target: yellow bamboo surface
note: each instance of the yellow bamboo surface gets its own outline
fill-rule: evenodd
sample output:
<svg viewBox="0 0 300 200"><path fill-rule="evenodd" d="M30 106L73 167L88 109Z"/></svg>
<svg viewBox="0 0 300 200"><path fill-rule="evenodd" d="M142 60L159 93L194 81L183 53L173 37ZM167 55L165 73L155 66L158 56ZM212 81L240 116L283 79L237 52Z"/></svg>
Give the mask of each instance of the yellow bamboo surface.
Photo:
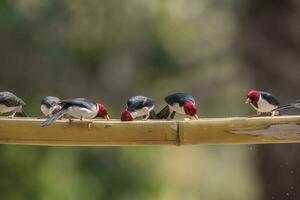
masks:
<svg viewBox="0 0 300 200"><path fill-rule="evenodd" d="M280 117L235 118L221 118L201 119L194 121L144 121L122 122L118 120L105 121L101 120L94 120L92 125L89 126L90 121L85 121L75 120L70 123L68 120L59 120L49 127L41 127L41 122L45 119L25 118L19 118L9 119L5 117L0 118L0 144L7 144L41 145L58 146L120 146L143 145L179 145L202 144L249 144L272 143L300 143L300 116L284 116Z"/></svg>

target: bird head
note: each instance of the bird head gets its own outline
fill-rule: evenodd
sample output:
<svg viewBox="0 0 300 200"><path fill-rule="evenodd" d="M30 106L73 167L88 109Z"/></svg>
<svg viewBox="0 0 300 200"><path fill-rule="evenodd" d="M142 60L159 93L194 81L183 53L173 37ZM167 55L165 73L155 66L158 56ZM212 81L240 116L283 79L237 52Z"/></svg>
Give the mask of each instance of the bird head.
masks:
<svg viewBox="0 0 300 200"><path fill-rule="evenodd" d="M98 108L98 115L97 116L104 119L109 120L110 118L106 109L104 106L105 105L99 104L97 104Z"/></svg>
<svg viewBox="0 0 300 200"><path fill-rule="evenodd" d="M184 108L185 114L191 117L191 118L198 119L197 113L197 109L195 103L191 101L189 101L184 104Z"/></svg>
<svg viewBox="0 0 300 200"><path fill-rule="evenodd" d="M132 121L134 118L130 112L126 111L124 111L121 115L121 121Z"/></svg>
<svg viewBox="0 0 300 200"><path fill-rule="evenodd" d="M252 91L248 91L250 92L248 93L246 98L247 98L245 103L247 104L250 103L257 103L259 100L260 96L260 92L256 90L250 90Z"/></svg>

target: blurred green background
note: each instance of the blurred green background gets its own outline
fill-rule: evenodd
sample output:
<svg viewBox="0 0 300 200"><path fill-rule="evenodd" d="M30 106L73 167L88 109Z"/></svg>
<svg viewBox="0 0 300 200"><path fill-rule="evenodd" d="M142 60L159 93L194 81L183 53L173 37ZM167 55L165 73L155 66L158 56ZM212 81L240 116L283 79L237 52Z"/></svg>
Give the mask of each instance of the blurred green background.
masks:
<svg viewBox="0 0 300 200"><path fill-rule="evenodd" d="M245 116L255 112L244 104L246 94L252 87L272 92L283 104L292 101L299 97L300 51L300 2L295 0L276 0L272 1L246 0L192 0L188 1L174 0L134 0L130 1L78 0L0 0L0 90L14 92L27 102L26 111L32 116L40 115L39 106L42 96L53 95L63 98L76 97L86 97L105 104L114 118L118 118L128 98L133 95L146 95L155 99L157 111L164 106L163 97L171 93L183 91L193 94L197 101L200 117L213 117ZM92 200L96 199L119 200L151 199L168 200L194 199L217 200L298 200L300 195L300 145L224 145L176 147L81 148L73 147L36 147L0 145L0 199L39 199L52 200L81 199Z"/></svg>

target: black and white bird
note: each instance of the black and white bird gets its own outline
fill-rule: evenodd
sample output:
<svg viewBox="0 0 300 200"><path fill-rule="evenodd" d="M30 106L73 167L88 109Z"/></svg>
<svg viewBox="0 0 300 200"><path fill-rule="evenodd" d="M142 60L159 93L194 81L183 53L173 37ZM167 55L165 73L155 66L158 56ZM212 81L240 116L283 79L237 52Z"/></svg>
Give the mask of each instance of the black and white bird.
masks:
<svg viewBox="0 0 300 200"><path fill-rule="evenodd" d="M133 96L135 97L131 97L127 102L127 106L126 110L122 113L121 118L122 121L131 121L139 117L143 117L144 120L151 119L155 119L156 117L156 115L154 111L154 103L152 99L148 97L142 96Z"/></svg>
<svg viewBox="0 0 300 200"><path fill-rule="evenodd" d="M53 116L53 113L58 112L61 108L61 106L59 104L61 100L59 98L52 96L47 96L42 99L40 107L41 111L46 117L49 117Z"/></svg>
<svg viewBox="0 0 300 200"><path fill-rule="evenodd" d="M273 111L279 111L288 109L293 108L295 108L300 109L300 99L297 100L293 103L281 106L280 106Z"/></svg>
<svg viewBox="0 0 300 200"><path fill-rule="evenodd" d="M0 114L11 113L13 114L8 117L13 117L17 114L18 114L23 117L28 117L28 115L24 112L23 107L25 105L26 105L24 101L23 100L12 93L7 91L3 92L0 92Z"/></svg>
<svg viewBox="0 0 300 200"><path fill-rule="evenodd" d="M248 92L246 99L246 104L250 104L257 112L257 115L261 115L263 113L271 113L272 116L279 115L279 112L275 110L274 109L278 108L280 104L279 103L277 99L271 94L267 92L255 90L252 90Z"/></svg>
<svg viewBox="0 0 300 200"><path fill-rule="evenodd" d="M65 114L67 114L75 118L83 120L84 119L93 119L97 117L100 117L109 120L109 116L107 111L103 104L97 103L94 102L85 98L71 98L73 99L62 100L59 104L61 107L61 109L51 117L47 120L42 123L42 126L48 126L50 125L55 121L60 118Z"/></svg>
<svg viewBox="0 0 300 200"><path fill-rule="evenodd" d="M157 115L158 120L159 119L174 119L176 113L178 113L186 115L191 119L198 119L197 110L196 104L194 99L191 95L184 93L176 93L165 97L165 100L167 104L167 106L162 109Z"/></svg>

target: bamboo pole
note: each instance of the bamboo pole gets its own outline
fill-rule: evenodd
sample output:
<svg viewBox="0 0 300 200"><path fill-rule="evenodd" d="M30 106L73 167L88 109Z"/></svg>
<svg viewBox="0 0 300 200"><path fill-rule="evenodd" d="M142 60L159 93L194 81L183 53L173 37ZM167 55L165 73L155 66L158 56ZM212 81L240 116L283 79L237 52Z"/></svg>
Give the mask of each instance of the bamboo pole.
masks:
<svg viewBox="0 0 300 200"><path fill-rule="evenodd" d="M89 127L89 121L85 121L75 120L70 123L68 120L60 120L48 127L41 127L41 123L44 119L26 118L19 118L9 119L4 117L0 119L0 144L44 145L53 146L120 146L143 145L179 145L202 144L250 144L273 143L300 143L300 116L282 116L280 117L237 118L222 118L202 119L194 121L144 121L122 122L115 120L108 121L96 120Z"/></svg>

